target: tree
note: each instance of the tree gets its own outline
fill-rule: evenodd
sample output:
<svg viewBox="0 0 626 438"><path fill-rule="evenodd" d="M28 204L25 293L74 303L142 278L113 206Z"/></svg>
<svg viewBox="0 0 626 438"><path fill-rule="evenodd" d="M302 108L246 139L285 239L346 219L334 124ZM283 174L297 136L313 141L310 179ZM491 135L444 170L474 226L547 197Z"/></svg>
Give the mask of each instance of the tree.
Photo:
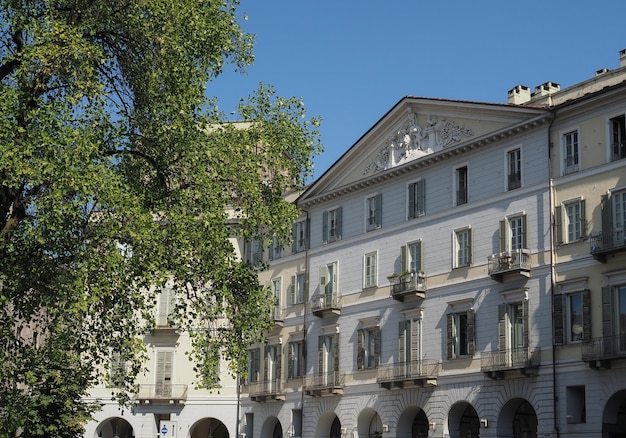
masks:
<svg viewBox="0 0 626 438"><path fill-rule="evenodd" d="M267 290L259 284L253 267L238 258L232 237L268 242L271 238L289 239L291 224L299 213L282 197L287 191L299 189L312 174L311 156L320 151L316 118L307 119L300 99L278 97L272 87L263 85L238 107L241 123L226 123L214 100L206 97L205 87L229 63L241 70L251 63L253 37L242 30L236 18L237 0L3 0L0 15L0 261L0 428L6 436L80 436L84 422L97 407L80 402L89 387L105 379L112 346L119 357L132 363L118 397L122 402L132 393L134 378L141 370L143 354L140 336L150 330L157 294L165 285L172 286L180 298L173 317L177 325L192 334L192 355L204 385L214 381L218 352L231 360L232 373L245 373L245 347L266 329L271 301Z"/></svg>

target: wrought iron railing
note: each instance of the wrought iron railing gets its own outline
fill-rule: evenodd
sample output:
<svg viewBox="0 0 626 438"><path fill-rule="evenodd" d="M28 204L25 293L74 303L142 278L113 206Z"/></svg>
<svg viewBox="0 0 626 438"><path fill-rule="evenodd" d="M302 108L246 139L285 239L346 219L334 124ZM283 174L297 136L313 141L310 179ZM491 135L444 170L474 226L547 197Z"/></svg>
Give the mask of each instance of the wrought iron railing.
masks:
<svg viewBox="0 0 626 438"><path fill-rule="evenodd" d="M626 143L622 142L620 143L616 143L612 144L612 146L611 161L615 161L626 158Z"/></svg>
<svg viewBox="0 0 626 438"><path fill-rule="evenodd" d="M325 310L336 309L340 308L341 301L340 297L338 293L333 293L331 294L323 294L312 297L311 302L311 306L312 312L320 312Z"/></svg>
<svg viewBox="0 0 626 438"><path fill-rule="evenodd" d="M596 254L608 251L613 251L621 249L626 249L626 233L624 228L615 228L617 229L605 230L592 234L590 237L590 254Z"/></svg>
<svg viewBox="0 0 626 438"><path fill-rule="evenodd" d="M135 395L135 399L140 400L170 400L174 399L183 400L187 398L188 385L184 384L171 384L167 382L157 384L143 384L139 386L139 390Z"/></svg>
<svg viewBox="0 0 626 438"><path fill-rule="evenodd" d="M285 315L286 311L284 307L276 306L271 309L270 314L271 321L276 322L283 322L285 318Z"/></svg>
<svg viewBox="0 0 626 438"><path fill-rule="evenodd" d="M515 250L507 251L491 255L488 258L488 271L489 275L495 275L518 270L530 270L530 251L526 249Z"/></svg>
<svg viewBox="0 0 626 438"><path fill-rule="evenodd" d="M263 381L251 383L246 384L248 392L251 397L265 396L270 395L279 394L283 392L283 382L279 379L271 379Z"/></svg>
<svg viewBox="0 0 626 438"><path fill-rule="evenodd" d="M407 274L389 278L391 286L391 292L392 296L403 295L410 292L421 291L426 291L426 279L423 273L410 273Z"/></svg>
<svg viewBox="0 0 626 438"><path fill-rule="evenodd" d="M307 375L304 380L304 390L316 390L330 388L343 388L345 381L345 374L337 372L330 372L313 375Z"/></svg>
<svg viewBox="0 0 626 438"><path fill-rule="evenodd" d="M439 361L435 360L414 360L416 361L403 362L399 362L391 364L382 364L378 366L377 373L377 379L379 382L427 378L434 378L438 376L440 367Z"/></svg>
<svg viewBox="0 0 626 438"><path fill-rule="evenodd" d="M540 362L540 350L531 350L526 347L521 348L509 349L481 353L481 371L500 371L510 369L518 369L523 368L538 367Z"/></svg>
<svg viewBox="0 0 626 438"><path fill-rule="evenodd" d="M626 357L626 335L618 334L619 335L614 335L595 338L582 342L582 357L583 361L600 360L605 359Z"/></svg>

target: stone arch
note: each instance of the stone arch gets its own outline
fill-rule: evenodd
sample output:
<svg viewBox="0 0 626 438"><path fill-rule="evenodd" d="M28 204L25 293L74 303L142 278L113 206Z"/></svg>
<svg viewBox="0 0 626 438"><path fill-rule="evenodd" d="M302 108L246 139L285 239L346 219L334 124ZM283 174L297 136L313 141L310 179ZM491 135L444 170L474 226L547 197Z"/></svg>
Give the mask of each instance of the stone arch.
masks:
<svg viewBox="0 0 626 438"><path fill-rule="evenodd" d="M502 408L499 415L497 423L497 436L500 438L537 438L537 431L538 421L536 412L532 405L525 399L521 398L515 398L508 401Z"/></svg>
<svg viewBox="0 0 626 438"><path fill-rule="evenodd" d="M283 438L283 431L282 426L278 418L274 416L269 416L265 421L261 429L261 438Z"/></svg>
<svg viewBox="0 0 626 438"><path fill-rule="evenodd" d="M134 435L133 427L128 421L120 417L111 417L101 422L96 429L95 437L102 438L132 438Z"/></svg>
<svg viewBox="0 0 626 438"><path fill-rule="evenodd" d="M315 435L317 437L341 438L341 423L338 417L334 412L330 411L326 411L320 415L317 424Z"/></svg>
<svg viewBox="0 0 626 438"><path fill-rule="evenodd" d="M357 426L358 436L361 438L378 438L382 437L383 429L381 418L377 411L369 407L362 410L357 419Z"/></svg>
<svg viewBox="0 0 626 438"><path fill-rule="evenodd" d="M448 431L450 438L478 438L480 435L480 421L477 412L471 404L465 401L461 401L454 404L450 409L448 416Z"/></svg>
<svg viewBox="0 0 626 438"><path fill-rule="evenodd" d="M621 390L612 395L608 400L604 407L602 422L602 438L626 438L626 390Z"/></svg>
<svg viewBox="0 0 626 438"><path fill-rule="evenodd" d="M213 438L229 438L229 433L225 424L217 419L208 417L199 420L191 426L189 438L204 438L208 437Z"/></svg>
<svg viewBox="0 0 626 438"><path fill-rule="evenodd" d="M403 411L398 420L397 427L397 438L424 438L428 437L429 429L429 421L425 412L419 406L410 406Z"/></svg>

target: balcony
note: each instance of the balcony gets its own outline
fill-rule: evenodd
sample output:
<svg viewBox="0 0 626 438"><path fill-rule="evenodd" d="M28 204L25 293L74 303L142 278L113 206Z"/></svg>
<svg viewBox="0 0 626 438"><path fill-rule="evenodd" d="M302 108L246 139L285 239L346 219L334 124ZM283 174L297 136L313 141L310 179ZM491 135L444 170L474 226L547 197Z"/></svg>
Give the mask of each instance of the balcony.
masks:
<svg viewBox="0 0 626 438"><path fill-rule="evenodd" d="M247 388L250 399L257 402L278 401L285 401L285 394L282 382L280 379L272 379L265 381L248 383Z"/></svg>
<svg viewBox="0 0 626 438"><path fill-rule="evenodd" d="M331 294L325 294L314 296L311 300L311 310L314 315L320 317L324 317L330 315L340 315L341 311L341 298L338 293L333 293Z"/></svg>
<svg viewBox="0 0 626 438"><path fill-rule="evenodd" d="M603 231L594 234L590 236L590 254L597 260L604 263L608 255L626 251L626 231L622 228L618 228L613 230Z"/></svg>
<svg viewBox="0 0 626 438"><path fill-rule="evenodd" d="M172 384L168 382L157 384L143 384L139 386L139 390L134 397L135 401L142 404L181 404L186 401L187 395L188 385L184 384Z"/></svg>
<svg viewBox="0 0 626 438"><path fill-rule="evenodd" d="M284 321L286 312L286 310L284 307L276 306L270 310L270 321L274 323L275 325L279 326L283 326Z"/></svg>
<svg viewBox="0 0 626 438"><path fill-rule="evenodd" d="M377 381L382 388L388 389L412 387L419 386L417 387L433 386L437 385L437 378L441 364L435 360L416 360L418 361L401 362L390 364L379 365L378 370Z"/></svg>
<svg viewBox="0 0 626 438"><path fill-rule="evenodd" d="M491 278L499 282L503 281L505 275L510 274L517 274L529 278L530 276L530 251L526 249L520 249L518 250L507 251L491 255L488 258L488 272Z"/></svg>
<svg viewBox="0 0 626 438"><path fill-rule="evenodd" d="M616 143L612 144L611 155L611 161L615 161L620 160L626 158L626 143L624 142L619 142L621 143Z"/></svg>
<svg viewBox="0 0 626 438"><path fill-rule="evenodd" d="M481 355L481 371L489 377L494 379L503 378L505 371L513 370L517 370L522 374L526 376L537 376L540 359L540 350L531 350L527 347L513 349L501 350L490 352L483 352Z"/></svg>
<svg viewBox="0 0 626 438"><path fill-rule="evenodd" d="M411 272L403 275L393 275L388 277L389 281L390 281L391 293L392 298L401 302L406 298L413 297L417 297L423 299L425 298L426 284L426 279L424 274L422 273Z"/></svg>
<svg viewBox="0 0 626 438"><path fill-rule="evenodd" d="M610 368L611 360L618 359L622 359L626 358L626 335L620 334L618 335L607 336L584 341L582 345L582 360L588 363L590 368L597 369L606 369Z"/></svg>
<svg viewBox="0 0 626 438"><path fill-rule="evenodd" d="M332 372L315 375L305 377L304 387L304 391L306 395L317 397L336 395L342 395L345 382L345 375L337 372Z"/></svg>

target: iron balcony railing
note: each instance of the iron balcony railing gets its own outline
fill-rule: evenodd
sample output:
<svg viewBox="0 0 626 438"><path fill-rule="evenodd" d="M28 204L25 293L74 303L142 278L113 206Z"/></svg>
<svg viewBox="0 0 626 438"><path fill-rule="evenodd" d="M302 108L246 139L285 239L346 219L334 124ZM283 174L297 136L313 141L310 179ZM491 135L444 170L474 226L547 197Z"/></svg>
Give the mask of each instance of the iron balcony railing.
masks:
<svg viewBox="0 0 626 438"><path fill-rule="evenodd" d="M604 252L612 252L626 249L626 232L624 228L615 228L617 229L606 230L590 235L590 253L593 255L600 254Z"/></svg>
<svg viewBox="0 0 626 438"><path fill-rule="evenodd" d="M392 297L397 298L402 297L410 293L417 292L426 292L426 276L422 273L413 272L403 275L389 277L391 288L391 293Z"/></svg>
<svg viewBox="0 0 626 438"><path fill-rule="evenodd" d="M306 375L304 382L304 390L318 390L336 388L343 388L345 383L345 374L337 372L330 372L313 375Z"/></svg>
<svg viewBox="0 0 626 438"><path fill-rule="evenodd" d="M492 276L514 271L530 271L530 251L527 249L519 249L517 250L506 251L488 256L488 273Z"/></svg>
<svg viewBox="0 0 626 438"><path fill-rule="evenodd" d="M622 334L614 335L595 338L582 342L582 360L584 361L605 360L603 359L626 358L626 335Z"/></svg>
<svg viewBox="0 0 626 438"><path fill-rule="evenodd" d="M311 309L313 313L322 312L328 310L336 310L340 309L341 303L341 298L337 292L330 294L323 294L312 297L311 302Z"/></svg>
<svg viewBox="0 0 626 438"><path fill-rule="evenodd" d="M494 371L499 371L515 369L532 368L538 367L540 362L540 350L531 350L526 346L521 348L509 349L481 353L481 371L485 372Z"/></svg>
<svg viewBox="0 0 626 438"><path fill-rule="evenodd" d="M626 143L622 142L620 143L616 143L612 144L612 148L611 161L615 161L626 158Z"/></svg>
<svg viewBox="0 0 626 438"><path fill-rule="evenodd" d="M270 317L271 321L276 322L283 322L285 318L286 311L284 307L276 306L271 309L270 313Z"/></svg>
<svg viewBox="0 0 626 438"><path fill-rule="evenodd" d="M435 378L439 375L440 363L436 360L414 360L416 361L403 362L399 362L391 364L382 364L378 366L377 373L377 379L379 383L384 382L431 378Z"/></svg>
<svg viewBox="0 0 626 438"><path fill-rule="evenodd" d="M579 171L579 159L577 155L565 158L564 163L564 174L569 174L574 173Z"/></svg>
<svg viewBox="0 0 626 438"><path fill-rule="evenodd" d="M157 384L143 384L139 386L139 389L135 396L135 400L149 400L156 401L161 400L165 401L174 400L185 400L187 397L188 385L184 384L171 384L167 382Z"/></svg>
<svg viewBox="0 0 626 438"><path fill-rule="evenodd" d="M268 396L280 394L284 392L282 380L278 379L271 379L247 384L248 393L250 397Z"/></svg>

